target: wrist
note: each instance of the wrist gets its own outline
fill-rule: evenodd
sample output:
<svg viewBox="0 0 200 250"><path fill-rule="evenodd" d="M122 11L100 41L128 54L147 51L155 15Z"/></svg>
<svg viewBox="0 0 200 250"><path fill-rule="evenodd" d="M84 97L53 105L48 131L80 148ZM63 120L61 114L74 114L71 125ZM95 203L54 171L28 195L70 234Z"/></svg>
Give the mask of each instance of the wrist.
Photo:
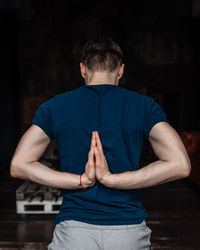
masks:
<svg viewBox="0 0 200 250"><path fill-rule="evenodd" d="M104 185L111 188L122 189L130 189L130 179L131 177L133 183L133 176L135 173L135 171L126 171L126 172L111 174L113 173L108 174L105 178L103 182Z"/></svg>
<svg viewBox="0 0 200 250"><path fill-rule="evenodd" d="M88 178L85 172L80 176L80 188L87 188L93 186L94 182L96 181L94 179L93 181L89 179ZM82 182L82 186L81 184Z"/></svg>
<svg viewBox="0 0 200 250"><path fill-rule="evenodd" d="M105 174L101 182L104 186L111 187L112 187L114 186L114 182L115 174L113 174L110 172L108 172L107 174L106 172L106 176Z"/></svg>

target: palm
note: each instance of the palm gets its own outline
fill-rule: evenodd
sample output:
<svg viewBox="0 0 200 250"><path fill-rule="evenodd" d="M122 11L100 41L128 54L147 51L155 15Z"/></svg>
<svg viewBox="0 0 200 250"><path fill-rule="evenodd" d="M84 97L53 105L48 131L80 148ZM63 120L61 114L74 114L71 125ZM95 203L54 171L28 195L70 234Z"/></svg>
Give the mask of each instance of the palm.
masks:
<svg viewBox="0 0 200 250"><path fill-rule="evenodd" d="M95 162L96 178L101 182L106 175L109 174L110 174L107 161L103 151L103 147L101 143L100 138L97 132L95 132L96 145L95 148L94 152L95 154Z"/></svg>
<svg viewBox="0 0 200 250"><path fill-rule="evenodd" d="M101 182L103 182L103 179L108 175L112 173L109 170L106 158L104 154L102 145L98 134L97 131L92 133L91 143L90 150L88 154L88 160L85 167L85 174L90 182L94 183L96 179Z"/></svg>
<svg viewBox="0 0 200 250"><path fill-rule="evenodd" d="M104 158L102 157L100 161L95 164L96 172L96 177L100 182L101 180L101 178L102 180L104 176L107 172L108 165L106 160L104 156Z"/></svg>
<svg viewBox="0 0 200 250"><path fill-rule="evenodd" d="M92 181L95 179L95 166L93 166L89 165L88 161L86 164L85 172L88 177L89 180Z"/></svg>

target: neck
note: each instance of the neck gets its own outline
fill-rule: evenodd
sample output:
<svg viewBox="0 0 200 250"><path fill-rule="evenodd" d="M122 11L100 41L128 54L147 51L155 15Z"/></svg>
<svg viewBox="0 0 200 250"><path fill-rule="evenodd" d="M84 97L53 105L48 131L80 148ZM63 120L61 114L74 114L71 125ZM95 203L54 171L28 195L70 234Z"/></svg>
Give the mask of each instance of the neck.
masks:
<svg viewBox="0 0 200 250"><path fill-rule="evenodd" d="M113 73L109 74L104 72L96 72L94 73L93 73L91 77L87 77L85 83L85 84L89 85L108 84L118 85L118 80L116 76L116 74L111 74Z"/></svg>

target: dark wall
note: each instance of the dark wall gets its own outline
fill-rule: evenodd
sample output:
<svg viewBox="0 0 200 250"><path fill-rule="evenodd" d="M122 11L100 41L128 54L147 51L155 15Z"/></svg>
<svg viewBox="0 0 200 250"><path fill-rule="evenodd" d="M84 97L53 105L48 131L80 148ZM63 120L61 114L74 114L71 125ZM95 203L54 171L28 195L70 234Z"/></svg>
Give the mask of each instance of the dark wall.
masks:
<svg viewBox="0 0 200 250"><path fill-rule="evenodd" d="M2 141L1 146L1 162L7 162L14 146L24 131L23 109L24 101L35 97L50 98L56 94L76 88L84 83L79 71L79 65L81 48L87 40L102 35L110 36L119 43L125 53L125 74L120 83L124 87L153 97L160 103L166 113L171 124L177 131L192 130L199 130L200 124L198 117L199 101L199 93L198 89L200 77L199 72L199 63L200 55L198 31L200 27L200 19L192 16L192 0L173 1L175 0L163 1L156 0L148 1L108 1L80 0L68 1L38 0L26 1L17 1L17 6L12 6L13 1L9 1L10 5L4 6L4 11L0 15L1 38L3 46L1 46L1 72L0 76L2 84L1 99L1 106L4 107L1 134Z"/></svg>
<svg viewBox="0 0 200 250"><path fill-rule="evenodd" d="M179 130L199 129L200 122L196 117L199 95L189 95L188 89L194 92L198 87L200 77L198 67L200 57L198 31L200 20L192 17L192 0L175 1L171 0L162 2L158 0L148 1L135 1L129 2L77 0L72 2L60 1L32 1L33 16L29 22L23 22L24 64L25 79L24 86L25 96L46 96L51 97L56 94L78 87L83 83L79 70L80 51L83 45L87 40L98 36L102 34L110 36L120 44L124 52L126 61L125 74L120 83L123 87L154 96L161 96L157 99L167 113L172 125ZM193 120L190 124L187 119L188 115L193 116Z"/></svg>
<svg viewBox="0 0 200 250"><path fill-rule="evenodd" d="M0 18L1 41L0 52L0 85L1 89L0 94L1 119L0 126L0 162L1 166L7 164L12 154L19 136L20 124L19 120L21 111L20 108L20 104L18 96L19 90L19 83L18 60L18 44L17 25L17 21L15 17L11 14L1 13Z"/></svg>

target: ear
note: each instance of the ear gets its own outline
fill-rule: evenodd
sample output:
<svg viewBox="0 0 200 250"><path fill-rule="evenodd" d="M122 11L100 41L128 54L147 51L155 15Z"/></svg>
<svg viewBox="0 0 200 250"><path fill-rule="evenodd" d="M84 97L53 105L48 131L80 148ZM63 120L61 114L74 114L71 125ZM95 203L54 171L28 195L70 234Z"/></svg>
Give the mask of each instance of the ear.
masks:
<svg viewBox="0 0 200 250"><path fill-rule="evenodd" d="M120 66L118 70L117 79L119 80L122 76L124 72L124 68L125 64L124 64L120 65Z"/></svg>
<svg viewBox="0 0 200 250"><path fill-rule="evenodd" d="M85 65L81 62L80 65L80 71L83 78L86 79L86 69Z"/></svg>

